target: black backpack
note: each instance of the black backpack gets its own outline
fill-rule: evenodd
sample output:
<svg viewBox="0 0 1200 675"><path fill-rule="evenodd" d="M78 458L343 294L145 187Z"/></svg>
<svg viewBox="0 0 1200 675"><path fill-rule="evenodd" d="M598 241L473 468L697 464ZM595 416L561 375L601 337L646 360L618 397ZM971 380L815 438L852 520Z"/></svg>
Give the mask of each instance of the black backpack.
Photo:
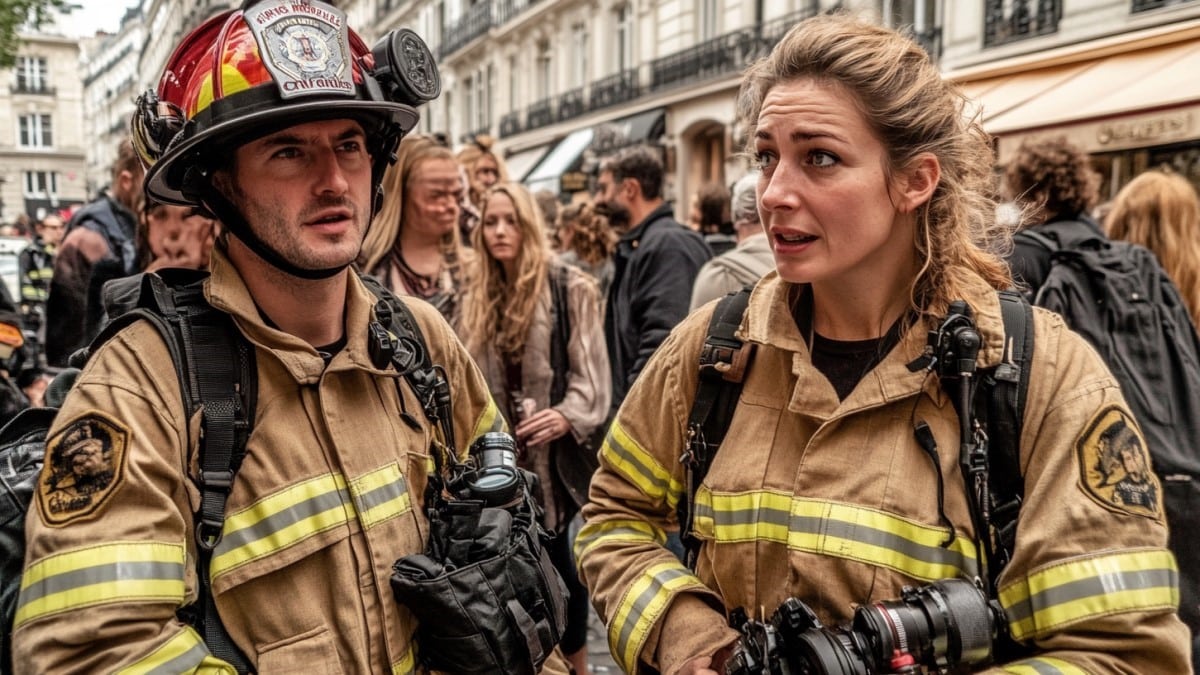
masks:
<svg viewBox="0 0 1200 675"><path fill-rule="evenodd" d="M1164 508L1170 530L1170 545L1179 565L1181 594L1180 616L1195 634L1200 633L1200 541L1190 534L1200 530L1200 401L1200 340L1179 292L1150 250L1132 243L1108 239L1078 223L1063 221L1021 231L1016 236L1051 251L1049 272L1032 302L1058 313L1095 348L1118 380L1123 394L1143 434L1163 486Z"/></svg>
<svg viewBox="0 0 1200 675"><path fill-rule="evenodd" d="M185 409L193 412L203 405L200 475L195 478L201 493L201 511L196 514L198 543L197 572L200 581L197 602L180 610L180 618L194 627L204 638L213 654L246 673L247 662L230 639L216 613L207 572L213 546L223 524L225 501L242 458L253 419L256 390L254 350L234 327L230 316L211 307L203 297L202 285L205 273L183 270L165 270L159 275L141 275L136 307L112 320L87 348L71 358L72 369L62 372L48 391L48 399L63 397L87 359L112 337L136 321L145 320L157 329L173 358ZM46 435L57 413L57 408L33 408L23 411L0 431L0 482L4 484L6 500L0 506L0 539L5 545L0 555L0 619L3 623L3 639L0 643L0 672L11 673L11 634L23 566L25 518L43 462Z"/></svg>
<svg viewBox="0 0 1200 675"><path fill-rule="evenodd" d="M159 331L173 359L185 409L190 414L203 407L198 476L193 477L201 493L201 508L196 514L198 601L179 610L179 618L197 630L212 654L244 673L250 671L248 663L226 632L214 605L208 573L212 550L219 541L225 517L225 502L240 464L254 423L257 383L254 349L235 326L231 316L210 306L202 293L206 272L172 269L120 280L124 284L140 283L140 288L122 288L137 299L131 308L111 320L89 346L72 357L73 368L63 372L47 390L47 401L63 399L79 370L99 347L135 321L146 320ZM33 408L23 411L0 431L0 621L3 629L0 644L0 674L11 674L11 635L24 561L24 523L43 461L46 436L57 412L57 408ZM360 278L378 299L375 309L380 326L372 325L371 357L382 368L393 362L425 402L449 405L431 392L437 378L421 333L408 307L371 277Z"/></svg>

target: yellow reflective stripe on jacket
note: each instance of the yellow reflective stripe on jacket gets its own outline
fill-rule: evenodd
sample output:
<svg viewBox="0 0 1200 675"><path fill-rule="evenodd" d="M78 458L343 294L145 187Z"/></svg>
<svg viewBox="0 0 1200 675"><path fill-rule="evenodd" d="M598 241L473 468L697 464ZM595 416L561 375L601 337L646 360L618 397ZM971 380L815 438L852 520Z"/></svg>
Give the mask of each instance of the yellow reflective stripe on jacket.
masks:
<svg viewBox="0 0 1200 675"><path fill-rule="evenodd" d="M477 421L474 429L469 440L472 441L485 433L492 432L507 431L507 422L500 413L499 409L493 400L489 398L488 403ZM464 447L468 447L471 443L467 443Z"/></svg>
<svg viewBox="0 0 1200 675"><path fill-rule="evenodd" d="M355 516L344 478L337 474L328 474L294 485L226 518L223 537L216 549L210 569L213 579L239 566L296 544L320 533L348 522Z"/></svg>
<svg viewBox="0 0 1200 675"><path fill-rule="evenodd" d="M393 675L410 675L416 672L416 664L415 655L413 649L413 642L410 640L408 648L405 651L400 660L391 666L391 671Z"/></svg>
<svg viewBox="0 0 1200 675"><path fill-rule="evenodd" d="M1014 662L1000 668L1005 672L1016 675L1087 675L1087 671L1075 666L1060 659L1048 657L1036 657Z"/></svg>
<svg viewBox="0 0 1200 675"><path fill-rule="evenodd" d="M212 656L203 641L195 630L190 627L185 628L160 647L144 658L118 671L118 675L132 675L136 674L161 675L204 673L206 675L236 675L236 669L223 661Z"/></svg>
<svg viewBox="0 0 1200 675"><path fill-rule="evenodd" d="M708 487L701 487L696 496L694 529L699 536L721 542L771 541L787 545L791 549L881 566L917 579L928 581L976 574L977 556L973 542L963 537L956 537L947 548L942 545L949 535L948 529L929 526L875 509L833 501L801 498L785 492L769 491L714 494Z"/></svg>
<svg viewBox="0 0 1200 675"><path fill-rule="evenodd" d="M23 299L30 300L45 300L48 296L48 289L37 286L25 284L21 288L21 295Z"/></svg>
<svg viewBox="0 0 1200 675"><path fill-rule="evenodd" d="M634 582L629 591L623 598L609 626L609 639L613 653L628 673L638 672L638 656L653 626L665 610L675 593L685 588L700 586L700 582L688 569L678 562L654 565Z"/></svg>
<svg viewBox="0 0 1200 675"><path fill-rule="evenodd" d="M410 510L411 502L406 483L398 465L394 463L367 474L351 482L349 488L359 515L359 520L365 529Z"/></svg>
<svg viewBox="0 0 1200 675"><path fill-rule="evenodd" d="M683 493L683 485L636 441L628 434L618 422L614 421L611 426L601 448L601 455L622 475L653 500L666 502L673 509Z"/></svg>
<svg viewBox="0 0 1200 675"><path fill-rule="evenodd" d="M664 545L666 540L666 532L642 520L627 520L621 519L587 523L581 529L575 542L575 557L577 561L588 555L595 546L613 543L639 543Z"/></svg>
<svg viewBox="0 0 1200 675"><path fill-rule="evenodd" d="M116 542L58 554L33 563L24 571L14 623L14 628L44 615L107 603L121 603L143 600L159 600L182 604L185 596L184 574L185 550L184 545L156 542Z"/></svg>
<svg viewBox="0 0 1200 675"><path fill-rule="evenodd" d="M1067 625L1095 617L1130 611L1148 611L1177 608L1179 602L1178 573L1174 557L1169 551L1161 549L1138 549L1067 560L1035 572L1005 585L999 592L1000 601L1006 612L1013 637L1018 640L1028 640Z"/></svg>

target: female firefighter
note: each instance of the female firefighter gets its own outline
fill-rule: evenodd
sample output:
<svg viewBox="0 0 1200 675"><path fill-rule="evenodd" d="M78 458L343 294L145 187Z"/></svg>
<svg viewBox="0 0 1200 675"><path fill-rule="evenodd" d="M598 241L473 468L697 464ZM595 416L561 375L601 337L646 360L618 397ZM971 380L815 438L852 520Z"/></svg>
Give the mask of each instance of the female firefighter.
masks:
<svg viewBox="0 0 1200 675"><path fill-rule="evenodd" d="M723 442L693 497L693 521L684 534L698 540L698 555L689 569L662 545L688 487L689 418L700 380L698 364L714 305L699 309L678 326L644 369L608 431L576 548L583 576L606 627L614 656L627 672L721 673L740 635L726 620L735 607L766 617L788 597L804 601L825 626L847 625L857 607L900 598L904 587L983 575L984 555L959 462L960 418L924 348L957 299L971 307L981 343L975 365L984 372L1007 357L998 291L1012 283L1001 255L1010 235L994 222L990 143L955 85L943 80L922 47L896 32L841 13L802 21L743 78L738 105L750 152L763 172L757 190L762 223L771 243L777 268L754 287L736 335L755 349ZM1161 500L1132 504L1112 499L1122 474L1096 471L1108 429L1129 425L1143 465L1149 458L1115 381L1097 355L1055 315L1033 310L1033 354L1018 454L1024 492L1011 559L994 581L1004 619L995 622L1017 642L1016 656L999 657L994 673L1188 672L1188 635L1177 615L1176 565L1167 548ZM905 669L903 657L881 671Z"/></svg>

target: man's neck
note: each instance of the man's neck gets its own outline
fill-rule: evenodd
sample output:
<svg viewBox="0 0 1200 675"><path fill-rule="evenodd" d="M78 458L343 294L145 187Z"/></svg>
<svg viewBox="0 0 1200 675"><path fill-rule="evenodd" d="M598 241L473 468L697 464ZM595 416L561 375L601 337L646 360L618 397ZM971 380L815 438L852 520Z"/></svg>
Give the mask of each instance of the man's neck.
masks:
<svg viewBox="0 0 1200 675"><path fill-rule="evenodd" d="M631 219L630 230L635 229L644 222L647 217L665 203L662 198L648 201L644 200L639 201L631 205L630 210Z"/></svg>
<svg viewBox="0 0 1200 675"><path fill-rule="evenodd" d="M350 270L345 270L326 279L304 279L290 275L264 261L234 237L230 237L228 257L238 271L258 308L279 330L295 336L316 347L332 344L340 339L344 332L347 287Z"/></svg>

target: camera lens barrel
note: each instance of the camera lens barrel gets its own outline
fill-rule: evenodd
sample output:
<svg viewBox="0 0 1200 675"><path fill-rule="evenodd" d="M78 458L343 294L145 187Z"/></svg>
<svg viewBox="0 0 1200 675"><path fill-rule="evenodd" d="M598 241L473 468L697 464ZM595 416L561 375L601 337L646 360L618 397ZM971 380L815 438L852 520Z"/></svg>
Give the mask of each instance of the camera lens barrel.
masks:
<svg viewBox="0 0 1200 675"><path fill-rule="evenodd" d="M489 432L482 435L473 442L469 451L476 461L477 468L468 484L472 497L483 501L489 506L501 506L512 502L517 496L522 484L516 461L516 445L514 439L509 434L501 432Z"/></svg>
<svg viewBox="0 0 1200 675"><path fill-rule="evenodd" d="M917 589L906 589L901 600L882 602L861 606L855 613L853 629L867 639L871 658L877 668L886 668L896 653L911 654L919 663L944 667L983 664L991 659L994 630L992 615L985 595L970 581L949 578Z"/></svg>

